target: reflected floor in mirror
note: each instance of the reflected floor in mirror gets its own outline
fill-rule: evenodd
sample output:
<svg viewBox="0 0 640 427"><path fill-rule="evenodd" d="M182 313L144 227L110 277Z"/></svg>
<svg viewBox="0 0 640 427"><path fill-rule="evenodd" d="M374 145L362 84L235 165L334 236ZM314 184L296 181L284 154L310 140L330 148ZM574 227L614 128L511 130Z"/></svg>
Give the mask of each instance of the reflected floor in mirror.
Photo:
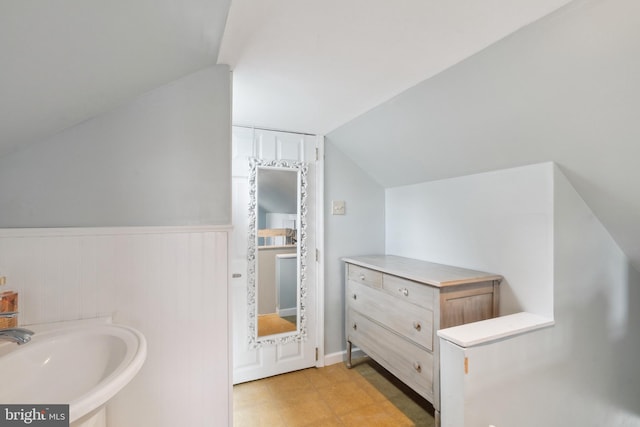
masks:
<svg viewBox="0 0 640 427"><path fill-rule="evenodd" d="M277 426L293 427L298 426L368 426L391 427L412 426L431 427L435 425L432 405L403 384L372 360L365 358L354 361L354 367L349 369L342 363L320 368L312 368L233 386L234 427Z"/></svg>
<svg viewBox="0 0 640 427"><path fill-rule="evenodd" d="M294 331L297 329L296 324L296 316L285 317L281 317L276 313L270 313L272 314L258 315L258 336L260 337Z"/></svg>

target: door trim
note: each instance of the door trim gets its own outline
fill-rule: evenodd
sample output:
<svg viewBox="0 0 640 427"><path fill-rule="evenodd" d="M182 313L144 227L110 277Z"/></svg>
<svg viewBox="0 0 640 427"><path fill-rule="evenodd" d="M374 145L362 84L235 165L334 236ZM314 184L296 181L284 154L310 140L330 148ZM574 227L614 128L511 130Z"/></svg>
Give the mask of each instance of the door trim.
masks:
<svg viewBox="0 0 640 427"><path fill-rule="evenodd" d="M316 302L317 306L316 311L317 320L316 325L317 330L316 341L317 354L316 367L321 367L325 366L324 335L324 299L325 295L324 268L324 243L325 239L324 232L324 135L316 135L316 142L317 155L316 162L316 251L317 257L316 264L316 285L317 289Z"/></svg>

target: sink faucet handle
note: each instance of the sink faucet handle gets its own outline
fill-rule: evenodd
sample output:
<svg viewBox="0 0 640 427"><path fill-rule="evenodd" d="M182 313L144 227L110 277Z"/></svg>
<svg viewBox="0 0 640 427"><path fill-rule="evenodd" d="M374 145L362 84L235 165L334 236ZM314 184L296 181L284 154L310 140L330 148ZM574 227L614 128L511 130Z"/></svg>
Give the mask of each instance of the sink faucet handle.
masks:
<svg viewBox="0 0 640 427"><path fill-rule="evenodd" d="M0 312L0 318L16 318L19 312L15 311L13 312Z"/></svg>
<svg viewBox="0 0 640 427"><path fill-rule="evenodd" d="M28 329L22 328L5 328L0 330L0 341L10 341L18 344L19 345L25 344L29 342L34 332Z"/></svg>

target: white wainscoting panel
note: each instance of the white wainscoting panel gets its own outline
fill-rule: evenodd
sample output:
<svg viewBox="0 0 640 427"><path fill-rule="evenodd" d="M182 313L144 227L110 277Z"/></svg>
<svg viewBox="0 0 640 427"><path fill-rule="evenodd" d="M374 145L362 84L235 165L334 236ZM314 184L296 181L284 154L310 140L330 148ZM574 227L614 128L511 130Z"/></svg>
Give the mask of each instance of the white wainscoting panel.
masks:
<svg viewBox="0 0 640 427"><path fill-rule="evenodd" d="M20 325L113 316L113 322L129 325L141 331L147 339L148 349L147 360L138 375L108 406L108 425L112 427L153 427L231 425L229 396L231 389L229 350L227 290L228 278L228 227L144 227L120 228L0 230L0 275L7 276L8 285L19 292Z"/></svg>

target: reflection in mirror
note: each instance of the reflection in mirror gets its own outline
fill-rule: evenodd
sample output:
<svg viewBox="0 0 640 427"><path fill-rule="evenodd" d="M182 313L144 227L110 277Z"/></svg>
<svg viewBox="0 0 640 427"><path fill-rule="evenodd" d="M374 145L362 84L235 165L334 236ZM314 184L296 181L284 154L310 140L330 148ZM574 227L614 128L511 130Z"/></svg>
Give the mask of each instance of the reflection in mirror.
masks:
<svg viewBox="0 0 640 427"><path fill-rule="evenodd" d="M298 184L297 171L286 169L270 169L259 167L257 172L258 244L257 296L258 302L258 337L297 330L297 247L296 243L298 210L297 203L297 190Z"/></svg>
<svg viewBox="0 0 640 427"><path fill-rule="evenodd" d="M250 195L248 293L249 333L250 344L257 347L263 344L290 342L302 340L306 335L304 311L304 297L306 293L304 275L306 249L304 239L305 235L306 165L299 162L275 161L270 162L252 158L249 179Z"/></svg>

